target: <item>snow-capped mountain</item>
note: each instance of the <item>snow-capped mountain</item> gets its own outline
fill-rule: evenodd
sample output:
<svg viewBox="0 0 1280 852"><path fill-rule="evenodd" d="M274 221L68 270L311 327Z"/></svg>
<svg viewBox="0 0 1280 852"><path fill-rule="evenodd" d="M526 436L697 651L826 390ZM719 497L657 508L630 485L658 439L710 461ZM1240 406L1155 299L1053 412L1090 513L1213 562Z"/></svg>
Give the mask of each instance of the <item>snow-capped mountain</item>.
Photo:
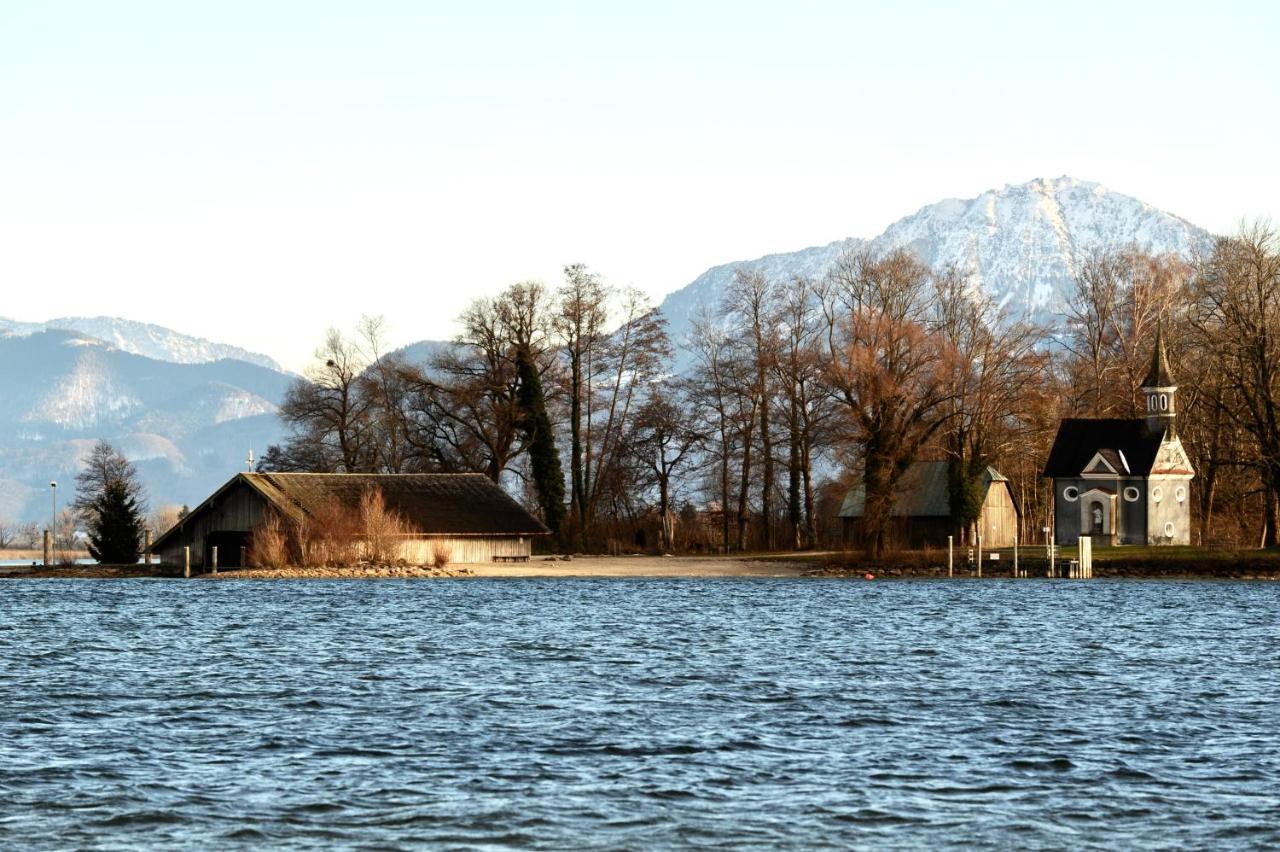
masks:
<svg viewBox="0 0 1280 852"><path fill-rule="evenodd" d="M1096 249L1117 249L1133 244L1157 254L1174 253L1190 257L1209 246L1210 234L1188 221L1094 183L1063 177L1037 180L987 191L971 199L947 199L928 206L890 225L882 234L870 239L851 238L816 247L713 267L682 289L668 296L661 305L673 341L684 341L703 305L713 308L738 269L758 270L777 280L824 275L845 251L867 248L875 254L904 246L934 268L953 264L969 273L972 281L1012 315L1028 315L1041 322L1060 323L1078 261Z"/></svg>
<svg viewBox="0 0 1280 852"><path fill-rule="evenodd" d="M27 335L49 330L66 330L96 338L125 352L179 364L196 364L213 362L223 359L233 359L255 364L280 372L282 367L269 356L248 351L241 348L183 334L161 326L112 317L66 317L38 323L22 322L0 318L0 334Z"/></svg>
<svg viewBox="0 0 1280 852"><path fill-rule="evenodd" d="M136 355L89 336L63 329L0 336L0 518L15 520L43 519L49 512L49 480L59 481L59 500L70 499L81 462L98 438L107 438L136 464L152 504L196 503L243 466L248 450L259 452L284 437L276 410L292 377L279 370L239 360L224 359L206 363L175 363Z"/></svg>

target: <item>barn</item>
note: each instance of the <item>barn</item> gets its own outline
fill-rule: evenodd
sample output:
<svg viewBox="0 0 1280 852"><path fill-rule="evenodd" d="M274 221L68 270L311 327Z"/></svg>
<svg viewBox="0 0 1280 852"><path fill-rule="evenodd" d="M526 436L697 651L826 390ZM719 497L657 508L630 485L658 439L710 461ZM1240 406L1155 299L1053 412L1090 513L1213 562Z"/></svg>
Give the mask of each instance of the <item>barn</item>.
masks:
<svg viewBox="0 0 1280 852"><path fill-rule="evenodd" d="M500 487L482 474L380 474L240 473L227 482L153 543L152 550L164 564L182 565L185 548L190 548L192 566L211 565L213 548L217 546L219 567L238 567L242 548L248 548L252 532L272 510L286 520L299 521L309 518L334 501L355 511L363 494L372 487L380 490L388 509L396 511L416 531L401 544L401 558L412 564L428 564L437 546L447 547L455 564L528 560L534 538L550 534L546 527Z"/></svg>
<svg viewBox="0 0 1280 852"><path fill-rule="evenodd" d="M889 538L895 546L920 547L925 546L946 547L947 537L956 535L956 525L951 518L947 461L930 461L912 463L899 479L892 514L894 519ZM997 548L1013 546L1017 529L1018 513L1007 478L989 466L983 477L985 491L977 531L982 537L983 547ZM839 512L846 541L851 541L856 524L863 514L865 491L861 482L847 492Z"/></svg>

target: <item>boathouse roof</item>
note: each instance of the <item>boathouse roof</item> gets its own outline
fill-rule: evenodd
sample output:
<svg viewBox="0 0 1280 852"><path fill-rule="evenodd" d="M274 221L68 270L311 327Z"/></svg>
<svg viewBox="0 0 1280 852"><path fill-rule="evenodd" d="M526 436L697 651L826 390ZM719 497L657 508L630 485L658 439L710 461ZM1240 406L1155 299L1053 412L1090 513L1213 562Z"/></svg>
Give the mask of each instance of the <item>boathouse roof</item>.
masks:
<svg viewBox="0 0 1280 852"><path fill-rule="evenodd" d="M156 540L155 547L183 527L184 523L215 505L224 494L237 487L248 487L286 517L297 520L314 515L328 501L335 500L347 507L356 509L366 488L378 488L388 508L397 512L420 533L427 535L544 535L550 532L541 522L500 487L482 474L343 474L321 473L241 473L231 479L172 528Z"/></svg>
<svg viewBox="0 0 1280 852"><path fill-rule="evenodd" d="M947 461L925 461L912 463L898 480L892 514L897 517L936 517L943 518L951 516ZM858 483L846 493L838 517L854 518L863 516L865 504L865 487L863 483ZM984 476L984 492L994 482L1008 482L1007 478L991 467L987 467Z"/></svg>

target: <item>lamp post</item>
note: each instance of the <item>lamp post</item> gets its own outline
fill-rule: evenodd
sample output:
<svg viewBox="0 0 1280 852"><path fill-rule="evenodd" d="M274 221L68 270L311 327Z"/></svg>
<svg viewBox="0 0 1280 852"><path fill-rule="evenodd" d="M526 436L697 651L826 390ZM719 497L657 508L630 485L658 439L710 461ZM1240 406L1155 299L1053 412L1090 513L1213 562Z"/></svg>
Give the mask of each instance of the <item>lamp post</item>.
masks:
<svg viewBox="0 0 1280 852"><path fill-rule="evenodd" d="M54 547L56 548L56 519L57 515L56 504L56 497L57 481L50 481L51 495L51 516L50 537Z"/></svg>
<svg viewBox="0 0 1280 852"><path fill-rule="evenodd" d="M50 481L51 495L51 507L52 511L51 518L51 535L56 543L57 509L56 490L58 486L56 481Z"/></svg>

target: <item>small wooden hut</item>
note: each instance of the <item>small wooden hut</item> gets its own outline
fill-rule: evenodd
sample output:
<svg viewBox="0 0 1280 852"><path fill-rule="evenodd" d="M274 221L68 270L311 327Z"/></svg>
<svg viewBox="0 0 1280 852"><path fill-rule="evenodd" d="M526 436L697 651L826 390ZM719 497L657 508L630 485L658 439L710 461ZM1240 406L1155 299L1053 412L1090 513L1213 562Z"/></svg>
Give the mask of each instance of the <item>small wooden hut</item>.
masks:
<svg viewBox="0 0 1280 852"><path fill-rule="evenodd" d="M891 540L896 546L917 547L927 546L946 547L948 536L956 534L956 525L951 516L948 476L948 462L944 461L913 463L903 474L898 483L892 514ZM982 536L983 546L993 548L1010 547L1014 544L1019 514L1007 479L989 466L984 475L984 497L976 532ZM846 542L852 540L857 522L862 518L865 501L865 487L860 483L847 492L839 513Z"/></svg>
<svg viewBox="0 0 1280 852"><path fill-rule="evenodd" d="M550 534L544 525L501 488L482 474L376 474L242 473L235 476L154 542L152 549L165 564L183 564L184 549L190 547L192 565L209 565L214 547L218 547L218 566L239 567L241 548L249 548L252 532L272 510L288 521L302 521L320 512L323 505L334 502L357 512L363 493L372 487L380 490L387 508L399 514L415 531L400 544L400 557L412 564L429 564L437 547L447 548L454 563L480 563L498 561L524 561L529 559L533 537Z"/></svg>

